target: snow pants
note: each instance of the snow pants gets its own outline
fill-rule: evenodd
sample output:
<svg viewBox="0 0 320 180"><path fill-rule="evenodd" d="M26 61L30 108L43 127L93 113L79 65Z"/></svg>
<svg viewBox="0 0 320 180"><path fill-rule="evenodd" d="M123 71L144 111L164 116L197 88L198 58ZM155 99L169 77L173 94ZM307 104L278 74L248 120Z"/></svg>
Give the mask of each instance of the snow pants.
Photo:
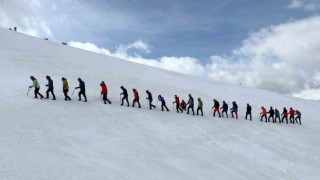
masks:
<svg viewBox="0 0 320 180"><path fill-rule="evenodd" d="M219 115L220 118L221 116L219 109L220 108L214 108L213 116L215 116L216 111Z"/></svg>
<svg viewBox="0 0 320 180"><path fill-rule="evenodd" d="M85 99L84 101L85 101L86 103L87 99L85 92L86 91L80 90L79 94L78 92L79 100L80 102L81 100L81 95L83 95Z"/></svg>
<svg viewBox="0 0 320 180"><path fill-rule="evenodd" d="M127 103L127 106L131 106L129 105L128 96L123 96L121 103L121 107L123 105L124 101L125 99Z"/></svg>
<svg viewBox="0 0 320 180"><path fill-rule="evenodd" d="M65 97L65 101L70 100L72 99L68 96L68 89L64 89L63 92Z"/></svg>
<svg viewBox="0 0 320 180"><path fill-rule="evenodd" d="M162 110L163 112L164 110L164 106L168 112L169 110L167 107L165 102L162 102L161 106Z"/></svg>
<svg viewBox="0 0 320 180"><path fill-rule="evenodd" d="M288 117L287 116L283 116L281 121L282 121L283 124L284 120L285 118L286 120L287 125L288 123Z"/></svg>
<svg viewBox="0 0 320 180"><path fill-rule="evenodd" d="M187 114L189 114L189 109L191 109L193 113L193 115L195 115L194 110L194 106L193 105L191 106L189 105L187 109Z"/></svg>
<svg viewBox="0 0 320 180"><path fill-rule="evenodd" d="M138 103L139 108L141 108L139 100L139 98L135 99L133 101L132 107L134 107L136 102Z"/></svg>
<svg viewBox="0 0 320 180"><path fill-rule="evenodd" d="M228 119L228 115L227 110L222 110L222 117L224 117L223 114L224 112L226 115Z"/></svg>
<svg viewBox="0 0 320 180"><path fill-rule="evenodd" d="M251 112L246 112L245 120L246 118L246 121L248 116L249 116L251 121L252 119L252 117Z"/></svg>
<svg viewBox="0 0 320 180"><path fill-rule="evenodd" d="M48 100L50 91L52 95L53 96L53 100L57 99L55 97L54 91L53 93L53 88L48 88L48 90L46 92L46 97Z"/></svg>
<svg viewBox="0 0 320 180"><path fill-rule="evenodd" d="M103 94L103 100L105 105L106 103L107 101L110 105L111 103L111 102L107 97L107 93L105 94Z"/></svg>
<svg viewBox="0 0 320 180"><path fill-rule="evenodd" d="M40 88L35 88L34 92L35 96L34 98L38 98L37 95L39 95L41 99L44 97L40 92L39 93Z"/></svg>
<svg viewBox="0 0 320 180"><path fill-rule="evenodd" d="M199 115L199 110L201 112L201 116L203 116L203 111L201 107L198 107L197 110L197 115Z"/></svg>
<svg viewBox="0 0 320 180"><path fill-rule="evenodd" d="M264 117L265 119L266 124L267 122L267 115L265 114L261 116L261 121L262 121Z"/></svg>

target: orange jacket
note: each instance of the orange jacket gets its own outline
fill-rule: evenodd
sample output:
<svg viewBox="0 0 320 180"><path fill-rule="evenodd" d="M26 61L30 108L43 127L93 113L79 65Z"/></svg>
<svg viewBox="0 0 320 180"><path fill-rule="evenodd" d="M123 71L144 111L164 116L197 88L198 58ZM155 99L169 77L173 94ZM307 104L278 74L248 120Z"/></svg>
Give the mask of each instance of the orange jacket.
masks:
<svg viewBox="0 0 320 180"><path fill-rule="evenodd" d="M267 113L267 112L265 108L262 108L262 112L259 114L266 115Z"/></svg>

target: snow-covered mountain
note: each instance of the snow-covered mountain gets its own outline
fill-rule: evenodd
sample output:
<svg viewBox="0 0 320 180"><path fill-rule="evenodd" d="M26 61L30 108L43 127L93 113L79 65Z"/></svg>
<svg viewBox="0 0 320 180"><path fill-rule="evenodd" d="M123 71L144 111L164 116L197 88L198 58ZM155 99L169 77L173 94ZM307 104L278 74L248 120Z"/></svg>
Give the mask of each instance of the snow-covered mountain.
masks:
<svg viewBox="0 0 320 180"><path fill-rule="evenodd" d="M258 89L252 89L241 86L221 83L150 67L65 46L0 28L0 110L0 179L32 179L36 180L51 179L81 180L114 179L200 179L269 179L320 179L320 125L318 115L320 102L300 99ZM272 106L282 110L283 106L298 109L302 112L302 125L263 123L259 121L260 106ZM201 97L204 103L204 117L176 113L172 108L175 93L185 100L190 92L195 99ZM40 92L45 94L46 75L50 75L54 82L57 101L47 100L34 100L32 91L27 97L28 86L32 84L30 75L36 76L41 86ZM223 118L213 118L210 113L214 98L221 102L225 100L231 107L231 101L237 101L239 108L239 120ZM78 85L77 78L81 77L86 83L88 103L76 101L77 97L75 93L71 102L65 102L63 98L61 77L67 77L71 91ZM119 97L121 84L128 89L130 101L133 96L131 89L136 88L139 92L142 109L120 106ZM158 105L156 110L149 110L145 98L147 89L153 93L154 99L161 93L165 98L171 112L162 112ZM109 88L109 99L114 103L105 106L100 99L100 83L103 79ZM244 120L245 111L247 102L253 106L253 121Z"/></svg>

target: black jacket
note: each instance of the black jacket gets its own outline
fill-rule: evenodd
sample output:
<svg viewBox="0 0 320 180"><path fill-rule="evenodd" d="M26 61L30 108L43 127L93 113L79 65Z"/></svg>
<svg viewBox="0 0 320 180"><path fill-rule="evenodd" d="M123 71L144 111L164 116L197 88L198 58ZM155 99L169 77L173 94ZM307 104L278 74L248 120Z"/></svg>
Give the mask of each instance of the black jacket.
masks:
<svg viewBox="0 0 320 180"><path fill-rule="evenodd" d="M151 101L153 100L152 95L149 91L147 92L148 96L147 98L150 102Z"/></svg>
<svg viewBox="0 0 320 180"><path fill-rule="evenodd" d="M128 94L126 89L125 88L121 88L123 92L124 93L120 93L123 94L124 97L128 97Z"/></svg>

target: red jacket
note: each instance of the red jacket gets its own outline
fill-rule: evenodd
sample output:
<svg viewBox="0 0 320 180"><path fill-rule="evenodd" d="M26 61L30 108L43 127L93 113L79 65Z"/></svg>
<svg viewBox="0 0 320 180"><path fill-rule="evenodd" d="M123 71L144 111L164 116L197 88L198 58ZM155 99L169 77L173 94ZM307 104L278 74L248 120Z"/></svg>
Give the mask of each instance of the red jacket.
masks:
<svg viewBox="0 0 320 180"><path fill-rule="evenodd" d="M290 117L291 116L294 116L295 112L295 110L291 109L289 112Z"/></svg>
<svg viewBox="0 0 320 180"><path fill-rule="evenodd" d="M101 87L102 89L101 94L107 94L108 90L106 85L104 84L102 84Z"/></svg>
<svg viewBox="0 0 320 180"><path fill-rule="evenodd" d="M262 112L261 113L262 115L266 115L267 113L266 109L264 108L262 108Z"/></svg>
<svg viewBox="0 0 320 180"><path fill-rule="evenodd" d="M178 106L180 104L179 97L177 97L179 96L175 97L175 102Z"/></svg>
<svg viewBox="0 0 320 180"><path fill-rule="evenodd" d="M135 100L139 99L139 95L137 90L135 90L134 93L134 98Z"/></svg>

